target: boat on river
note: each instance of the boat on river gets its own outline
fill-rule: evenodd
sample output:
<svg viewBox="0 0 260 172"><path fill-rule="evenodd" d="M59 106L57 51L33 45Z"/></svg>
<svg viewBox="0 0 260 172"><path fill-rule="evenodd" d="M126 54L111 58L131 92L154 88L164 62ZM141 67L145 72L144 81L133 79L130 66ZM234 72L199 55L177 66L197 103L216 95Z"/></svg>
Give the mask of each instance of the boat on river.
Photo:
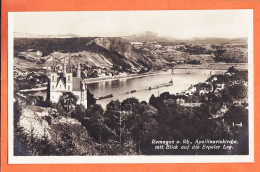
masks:
<svg viewBox="0 0 260 172"><path fill-rule="evenodd" d="M103 96L96 98L96 100L100 100L109 98L113 97L113 94L108 94L110 95Z"/></svg>
<svg viewBox="0 0 260 172"><path fill-rule="evenodd" d="M173 80L171 79L172 80L167 83L162 84L152 87L147 88L150 90L155 89L156 89L164 87L172 86L173 84Z"/></svg>
<svg viewBox="0 0 260 172"><path fill-rule="evenodd" d="M132 90L129 92L126 93L128 94L135 93L136 91L137 90Z"/></svg>

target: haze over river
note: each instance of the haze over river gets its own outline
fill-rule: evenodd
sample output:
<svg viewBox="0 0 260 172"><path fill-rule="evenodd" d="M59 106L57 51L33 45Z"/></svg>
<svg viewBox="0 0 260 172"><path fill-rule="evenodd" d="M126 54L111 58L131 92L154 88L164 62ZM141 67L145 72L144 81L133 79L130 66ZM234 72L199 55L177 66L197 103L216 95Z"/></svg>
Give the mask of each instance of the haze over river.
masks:
<svg viewBox="0 0 260 172"><path fill-rule="evenodd" d="M140 102L143 101L149 102L149 100L152 94L156 96L164 92L168 92L172 94L183 91L187 89L192 85L194 85L200 82L204 82L210 75L223 73L227 70L196 69L175 69L173 74L170 72L160 72L156 74L141 77L133 78L123 78L115 80L102 81L94 83L89 83L88 88L92 94L96 97L107 96L105 95L113 94L113 97L101 100L97 100L97 104L100 104L104 109L106 106L111 100L117 100L121 101L127 98L136 97ZM156 89L149 90L149 87L154 87L171 81L172 78L173 86L163 87ZM132 90L136 90L136 92L130 94L126 94Z"/></svg>

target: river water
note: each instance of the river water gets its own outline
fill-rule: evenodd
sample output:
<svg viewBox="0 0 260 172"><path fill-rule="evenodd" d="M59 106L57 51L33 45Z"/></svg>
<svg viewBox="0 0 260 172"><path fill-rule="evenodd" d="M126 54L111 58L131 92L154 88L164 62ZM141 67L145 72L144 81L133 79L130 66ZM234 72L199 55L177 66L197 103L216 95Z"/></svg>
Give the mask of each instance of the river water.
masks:
<svg viewBox="0 0 260 172"><path fill-rule="evenodd" d="M101 100L97 100L97 104L99 104L105 109L106 105L112 100L117 100L121 101L127 98L132 97L136 97L140 101L144 101L149 102L149 99L153 93L156 96L164 92L168 92L172 94L183 91L187 89L192 85L194 85L200 82L204 82L210 75L223 73L225 70L196 69L175 69L173 74L170 72L162 72L152 75L142 77L134 78L125 78L116 80L102 81L88 84L88 88L95 97L99 97L111 94L113 94L113 97ZM172 80L174 85L166 87L163 87L156 89L149 90L149 87L153 87L157 86L161 84L167 83ZM128 94L126 93L132 90L136 90L135 93Z"/></svg>

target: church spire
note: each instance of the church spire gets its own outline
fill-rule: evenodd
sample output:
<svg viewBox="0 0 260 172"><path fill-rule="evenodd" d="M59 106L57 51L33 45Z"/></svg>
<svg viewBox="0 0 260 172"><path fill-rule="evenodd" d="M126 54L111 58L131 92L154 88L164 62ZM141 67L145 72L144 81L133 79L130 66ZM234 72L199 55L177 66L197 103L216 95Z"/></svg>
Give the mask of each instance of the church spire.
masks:
<svg viewBox="0 0 260 172"><path fill-rule="evenodd" d="M80 65L80 61L78 61L78 63L77 76L79 78L81 78L81 72Z"/></svg>
<svg viewBox="0 0 260 172"><path fill-rule="evenodd" d="M52 68L52 72L55 72L55 57L53 55L53 61Z"/></svg>
<svg viewBox="0 0 260 172"><path fill-rule="evenodd" d="M64 57L64 68L62 69L64 69L63 73L66 74L66 57Z"/></svg>
<svg viewBox="0 0 260 172"><path fill-rule="evenodd" d="M71 57L69 55L69 59L68 70L69 74L71 71Z"/></svg>

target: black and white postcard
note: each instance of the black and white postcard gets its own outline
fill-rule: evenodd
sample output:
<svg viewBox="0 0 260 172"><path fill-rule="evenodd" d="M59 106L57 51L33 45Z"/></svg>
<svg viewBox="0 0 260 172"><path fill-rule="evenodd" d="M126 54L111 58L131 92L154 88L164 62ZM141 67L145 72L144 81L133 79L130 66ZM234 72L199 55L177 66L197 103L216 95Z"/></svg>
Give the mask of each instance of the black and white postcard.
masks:
<svg viewBox="0 0 260 172"><path fill-rule="evenodd" d="M9 12L8 17L8 147L9 164L66 163L172 163L225 162L254 162L253 99L253 10L169 10L167 11L101 11L25 12Z"/></svg>

